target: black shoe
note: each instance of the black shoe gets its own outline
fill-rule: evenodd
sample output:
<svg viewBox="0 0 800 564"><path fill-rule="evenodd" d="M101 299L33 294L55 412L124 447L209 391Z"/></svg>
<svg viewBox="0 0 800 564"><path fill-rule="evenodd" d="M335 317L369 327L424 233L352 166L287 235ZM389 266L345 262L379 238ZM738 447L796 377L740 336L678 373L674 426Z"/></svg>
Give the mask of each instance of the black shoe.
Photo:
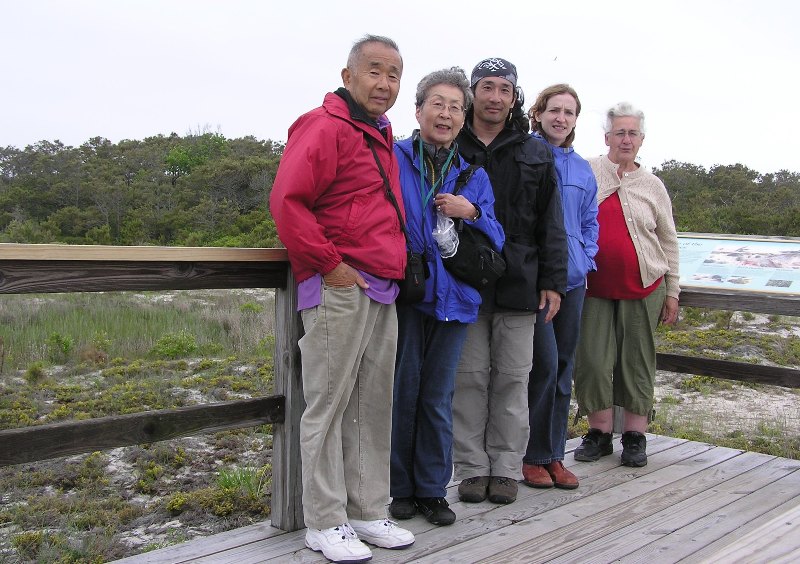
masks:
<svg viewBox="0 0 800 564"><path fill-rule="evenodd" d="M578 461L597 461L602 456L610 455L613 451L612 438L612 433L604 433L598 429L590 428L588 432L583 437L582 443L574 452L574 459Z"/></svg>
<svg viewBox="0 0 800 564"><path fill-rule="evenodd" d="M446 499L441 498L415 498L417 508L426 518L429 522L435 525L450 525L455 522L456 517L455 513L450 509Z"/></svg>
<svg viewBox="0 0 800 564"><path fill-rule="evenodd" d="M412 518L417 513L417 508L413 497L393 498L389 506L389 512L392 517L399 520L404 520Z"/></svg>
<svg viewBox="0 0 800 564"><path fill-rule="evenodd" d="M622 434L622 439L623 450L621 456L621 461L623 465L633 467L642 467L647 465L646 444L646 438L644 434L633 431L629 431Z"/></svg>

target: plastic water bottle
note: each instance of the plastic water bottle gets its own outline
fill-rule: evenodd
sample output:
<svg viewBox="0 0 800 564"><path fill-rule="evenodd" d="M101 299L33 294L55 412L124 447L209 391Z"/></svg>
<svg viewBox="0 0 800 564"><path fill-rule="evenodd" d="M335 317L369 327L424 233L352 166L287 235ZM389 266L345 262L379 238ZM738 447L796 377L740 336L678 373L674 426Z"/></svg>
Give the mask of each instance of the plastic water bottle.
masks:
<svg viewBox="0 0 800 564"><path fill-rule="evenodd" d="M449 258L456 254L458 248L459 240L455 225L452 219L437 211L437 226L432 233L437 243L442 258Z"/></svg>

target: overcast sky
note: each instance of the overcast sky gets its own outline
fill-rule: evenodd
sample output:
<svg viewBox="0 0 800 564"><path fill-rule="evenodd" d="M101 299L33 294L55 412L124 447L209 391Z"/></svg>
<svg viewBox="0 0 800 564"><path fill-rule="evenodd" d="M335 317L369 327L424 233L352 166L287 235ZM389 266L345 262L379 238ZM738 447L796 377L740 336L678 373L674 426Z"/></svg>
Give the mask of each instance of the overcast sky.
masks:
<svg viewBox="0 0 800 564"><path fill-rule="evenodd" d="M795 139L800 133L800 3L787 0L567 1L528 0L440 2L413 0L378 2L303 0L258 1L254 0L0 0L0 53L4 54L0 84L0 146L23 148L40 140L57 140L75 147L98 135L115 142L161 134L212 131L230 138L249 136L285 142L287 129L298 115L320 104L325 93L341 86L340 72L352 43L365 33L387 35L398 42L405 65L399 99L389 113L397 136L407 136L416 126L413 102L417 81L430 71L457 64L469 72L479 60L492 56L503 57L516 64L529 107L540 89L557 82L568 82L578 91L583 107L577 126L576 150L587 157L606 153L602 130L604 110L618 101L629 100L646 113L647 135L639 157L650 168L670 159L706 166L741 163L764 174L784 169L800 172L800 151Z"/></svg>

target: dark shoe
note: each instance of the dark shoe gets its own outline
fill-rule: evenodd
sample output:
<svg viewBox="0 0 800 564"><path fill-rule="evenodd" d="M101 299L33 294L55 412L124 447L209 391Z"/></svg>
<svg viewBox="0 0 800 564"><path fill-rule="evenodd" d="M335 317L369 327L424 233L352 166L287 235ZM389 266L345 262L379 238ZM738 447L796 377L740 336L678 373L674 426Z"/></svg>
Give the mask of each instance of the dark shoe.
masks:
<svg viewBox="0 0 800 564"><path fill-rule="evenodd" d="M527 464L523 463L522 471L523 477L523 483L531 487L538 488L551 488L554 484L553 480L545 467L541 465Z"/></svg>
<svg viewBox="0 0 800 564"><path fill-rule="evenodd" d="M623 450L621 456L621 461L623 465L633 467L642 467L647 465L646 444L646 438L644 434L633 431L629 431L622 434L622 440Z"/></svg>
<svg viewBox="0 0 800 564"><path fill-rule="evenodd" d="M484 501L487 497L487 490L489 485L490 479L488 476L480 476L465 479L458 486L459 499L464 502L477 503Z"/></svg>
<svg viewBox="0 0 800 564"><path fill-rule="evenodd" d="M393 499L389 506L389 512L392 517L399 520L404 520L412 518L417 513L417 508L413 497L404 497L400 498L393 498Z"/></svg>
<svg viewBox="0 0 800 564"><path fill-rule="evenodd" d="M447 501L443 498L415 498L417 508L426 518L431 524L443 526L450 525L455 521L456 517L455 513L450 509Z"/></svg>
<svg viewBox="0 0 800 564"><path fill-rule="evenodd" d="M582 443L574 452L574 459L578 461L597 461L602 456L610 455L613 451L612 438L612 433L604 433L598 429L590 428L588 432L583 437Z"/></svg>
<svg viewBox="0 0 800 564"><path fill-rule="evenodd" d="M518 489L518 485L517 481L506 477L497 477L493 476L490 479L488 490L488 497L490 502L501 504L510 504L516 500Z"/></svg>
<svg viewBox="0 0 800 564"><path fill-rule="evenodd" d="M553 461L544 467L552 479L555 487L563 489L575 489L579 486L577 477L570 471L566 469L561 461Z"/></svg>

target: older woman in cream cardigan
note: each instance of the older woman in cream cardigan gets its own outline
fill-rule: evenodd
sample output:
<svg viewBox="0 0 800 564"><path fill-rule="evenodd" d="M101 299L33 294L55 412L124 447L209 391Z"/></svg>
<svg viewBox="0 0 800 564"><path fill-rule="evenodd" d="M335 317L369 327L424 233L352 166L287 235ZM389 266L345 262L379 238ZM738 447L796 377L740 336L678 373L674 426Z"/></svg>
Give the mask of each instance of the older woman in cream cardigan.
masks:
<svg viewBox="0 0 800 564"><path fill-rule="evenodd" d="M655 331L659 322L670 324L677 320L679 295L678 244L670 198L661 180L634 161L645 138L644 113L627 103L619 103L607 112L605 140L609 150L607 155L589 160L598 184L599 251L595 257L598 271L589 273L575 371L576 395L580 411L587 414L590 428L573 455L578 461L594 461L613 452L612 441L613 405L624 408L621 461L623 465L639 467L647 464L645 433L652 408L656 366Z"/></svg>

